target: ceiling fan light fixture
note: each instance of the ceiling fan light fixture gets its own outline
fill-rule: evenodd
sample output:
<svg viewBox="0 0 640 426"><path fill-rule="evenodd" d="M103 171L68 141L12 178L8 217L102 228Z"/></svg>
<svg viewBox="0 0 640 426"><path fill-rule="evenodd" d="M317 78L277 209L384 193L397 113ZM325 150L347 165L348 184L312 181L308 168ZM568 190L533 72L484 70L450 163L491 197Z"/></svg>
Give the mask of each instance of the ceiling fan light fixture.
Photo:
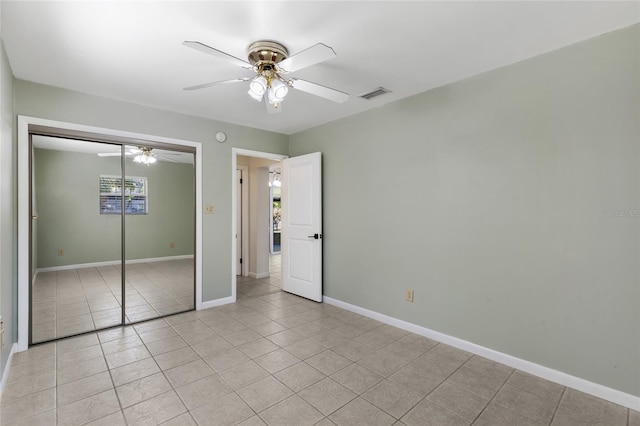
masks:
<svg viewBox="0 0 640 426"><path fill-rule="evenodd" d="M254 79L250 82L248 94L254 99L258 101L261 101L265 92L267 91L268 84L267 80L264 76L260 75Z"/></svg>
<svg viewBox="0 0 640 426"><path fill-rule="evenodd" d="M282 102L286 96L288 92L288 85L280 79L274 79L269 83L271 83L267 91L268 98L269 104L277 104Z"/></svg>
<svg viewBox="0 0 640 426"><path fill-rule="evenodd" d="M263 97L263 94L258 95L253 91L250 89L247 93L254 99L259 102L262 101Z"/></svg>

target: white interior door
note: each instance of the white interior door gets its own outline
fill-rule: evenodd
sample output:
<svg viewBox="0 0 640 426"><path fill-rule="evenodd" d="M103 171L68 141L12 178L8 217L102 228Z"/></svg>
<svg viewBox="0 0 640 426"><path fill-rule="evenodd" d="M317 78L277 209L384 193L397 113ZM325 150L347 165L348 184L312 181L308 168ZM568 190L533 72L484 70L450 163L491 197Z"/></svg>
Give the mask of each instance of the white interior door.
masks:
<svg viewBox="0 0 640 426"><path fill-rule="evenodd" d="M283 290L318 302L322 302L322 213L321 172L321 152L295 157L282 160L282 223L281 243L282 257L282 282Z"/></svg>

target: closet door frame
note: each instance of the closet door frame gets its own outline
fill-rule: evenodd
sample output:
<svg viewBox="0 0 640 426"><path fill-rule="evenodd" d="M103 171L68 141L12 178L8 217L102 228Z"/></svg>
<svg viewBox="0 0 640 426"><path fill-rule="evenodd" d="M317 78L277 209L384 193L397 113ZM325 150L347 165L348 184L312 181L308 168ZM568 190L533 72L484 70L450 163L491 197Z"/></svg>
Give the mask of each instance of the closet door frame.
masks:
<svg viewBox="0 0 640 426"><path fill-rule="evenodd" d="M158 136L83 125L20 115L18 119L18 322L18 339L16 352L27 350L31 342L31 241L31 172L31 134L43 134L68 138L116 144L134 144L194 153L195 192L194 203L195 214L194 245L194 309L199 310L202 306L202 144L198 142ZM124 250L124 214L122 214L123 225L121 231L123 277L122 284L122 323L114 327L125 325L124 272L125 255ZM122 166L121 175L125 176L125 170ZM124 155L121 161L125 161Z"/></svg>

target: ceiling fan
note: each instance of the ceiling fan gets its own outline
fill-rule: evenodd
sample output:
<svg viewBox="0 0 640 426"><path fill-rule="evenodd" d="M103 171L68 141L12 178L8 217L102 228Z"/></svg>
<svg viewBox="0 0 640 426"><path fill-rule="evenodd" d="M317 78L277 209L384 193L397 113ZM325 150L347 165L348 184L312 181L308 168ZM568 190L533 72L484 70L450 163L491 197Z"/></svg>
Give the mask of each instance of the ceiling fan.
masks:
<svg viewBox="0 0 640 426"><path fill-rule="evenodd" d="M141 147L125 146L125 156L134 156L133 161L137 163L149 165L155 163L159 159L177 163L179 161L166 157L169 155L179 155L181 154L165 153L163 151L162 156L152 152L153 148L149 147ZM96 154L101 157L121 156L121 151L115 152L103 152Z"/></svg>
<svg viewBox="0 0 640 426"><path fill-rule="evenodd" d="M239 78L208 83L187 87L183 90L195 90L223 84L250 81L248 94L254 99L259 102L264 99L269 113L276 113L281 111L281 104L288 92L289 87L308 93L342 104L348 100L349 94L335 89L294 77L286 78L287 74L322 62L337 56L332 48L321 43L312 46L290 57L287 48L279 43L271 41L257 41L251 44L248 49L248 62L204 44L196 41L184 41L183 45L218 58L223 59L243 68L252 70L257 74L251 77Z"/></svg>

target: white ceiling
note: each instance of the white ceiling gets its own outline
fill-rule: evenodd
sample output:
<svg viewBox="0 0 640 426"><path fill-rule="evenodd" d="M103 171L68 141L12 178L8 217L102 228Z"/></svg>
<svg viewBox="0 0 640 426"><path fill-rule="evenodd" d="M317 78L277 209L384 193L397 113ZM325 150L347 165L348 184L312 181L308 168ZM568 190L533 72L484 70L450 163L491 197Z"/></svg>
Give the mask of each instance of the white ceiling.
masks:
<svg viewBox="0 0 640 426"><path fill-rule="evenodd" d="M226 2L110 1L37 2L2 1L2 36L13 72L17 78L135 103L282 133L290 134L347 116L608 32L640 22L640 2L522 1L502 2L357 1L349 2L319 1ZM181 45L184 40L196 40L243 59L251 42L265 39L281 42L294 54L319 42L330 45L338 57L290 75L349 92L352 97L344 104L338 104L292 89L283 104L283 114L267 114L265 107L247 96L247 82L214 87L190 92L182 89L196 84L247 76L252 72ZM380 86L394 92L368 102L357 97Z"/></svg>

